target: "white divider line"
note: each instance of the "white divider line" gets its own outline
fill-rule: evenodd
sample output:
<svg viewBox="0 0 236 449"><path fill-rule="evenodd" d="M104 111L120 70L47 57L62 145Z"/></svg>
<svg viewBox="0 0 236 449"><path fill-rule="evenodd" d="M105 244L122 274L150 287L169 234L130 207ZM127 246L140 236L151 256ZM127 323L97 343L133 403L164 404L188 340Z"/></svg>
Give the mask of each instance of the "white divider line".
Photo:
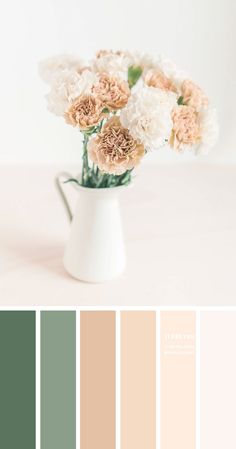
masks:
<svg viewBox="0 0 236 449"><path fill-rule="evenodd" d="M87 310L96 311L116 311L120 310L127 311L154 311L152 310L161 311L191 311L195 312L199 311L204 312L236 312L236 306L205 306L201 305L197 306L178 306L174 305L170 306L155 306L157 305L149 306L121 306L117 305L113 306L108 305L106 306L96 306L89 305L85 306L78 306L82 312L82 310L89 311ZM13 305L9 306L0 306L0 311L12 311L10 310L19 311L17 310L26 311L41 311L39 310L48 311L66 311L75 310L75 306L46 306L42 305L32 306L18 306Z"/></svg>
<svg viewBox="0 0 236 449"><path fill-rule="evenodd" d="M161 323L160 316L160 312L158 309L156 312L156 447L157 449L161 449L161 423L160 425L161 413L160 398L161 392L161 381L160 377L161 369L161 340L160 321Z"/></svg>
<svg viewBox="0 0 236 449"><path fill-rule="evenodd" d="M36 424L35 422L36 430L36 449L41 449L41 374L41 337L41 319L40 321L41 313L38 309L35 313L35 348L36 354L35 352L36 384L36 390L35 394L36 406Z"/></svg>
<svg viewBox="0 0 236 449"><path fill-rule="evenodd" d="M200 419L200 415L201 411L200 410L201 406L200 402L201 398L201 390L200 379L201 375L200 370L201 346L201 331L200 314L200 310L196 311L196 449L200 449L201 445L201 438Z"/></svg>
<svg viewBox="0 0 236 449"><path fill-rule="evenodd" d="M80 449L80 309L77 308L76 311L76 449Z"/></svg>
<svg viewBox="0 0 236 449"><path fill-rule="evenodd" d="M116 344L116 449L120 449L121 445L121 426L120 422L121 412L121 365L120 348L121 344L120 337L121 339L120 324L120 310L116 310Z"/></svg>

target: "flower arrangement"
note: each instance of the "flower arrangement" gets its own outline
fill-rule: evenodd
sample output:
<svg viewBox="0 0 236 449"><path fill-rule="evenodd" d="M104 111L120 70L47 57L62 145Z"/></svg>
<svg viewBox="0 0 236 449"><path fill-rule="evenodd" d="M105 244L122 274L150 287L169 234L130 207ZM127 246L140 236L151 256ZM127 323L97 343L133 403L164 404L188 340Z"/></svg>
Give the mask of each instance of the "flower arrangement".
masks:
<svg viewBox="0 0 236 449"><path fill-rule="evenodd" d="M165 145L176 151L191 150L197 154L206 153L217 141L218 129L215 110L209 107L208 99L202 90L170 61L160 57L155 60L148 55L123 51L101 50L88 65L77 58L66 55L49 59L40 63L40 74L44 81L50 85L50 92L46 95L49 111L64 118L66 123L78 129L83 135L83 161L81 179L69 179L83 186L93 188L112 187L130 184L133 169L138 165L146 153L153 149L157 149Z"/></svg>

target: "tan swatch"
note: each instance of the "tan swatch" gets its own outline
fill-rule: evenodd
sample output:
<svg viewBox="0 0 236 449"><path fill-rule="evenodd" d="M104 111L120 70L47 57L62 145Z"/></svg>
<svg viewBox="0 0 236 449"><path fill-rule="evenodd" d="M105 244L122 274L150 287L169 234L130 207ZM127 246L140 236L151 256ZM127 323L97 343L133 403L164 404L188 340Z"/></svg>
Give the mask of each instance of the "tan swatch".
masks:
<svg viewBox="0 0 236 449"><path fill-rule="evenodd" d="M80 337L81 341L80 346L81 367L80 368L81 400L80 437L80 445L81 449L115 449L115 312L81 312Z"/></svg>
<svg viewBox="0 0 236 449"><path fill-rule="evenodd" d="M156 319L155 312L122 312L121 315L121 449L155 449L156 445L156 343Z"/></svg>
<svg viewBox="0 0 236 449"><path fill-rule="evenodd" d="M195 449L196 442L195 415L195 332L195 312L174 312L161 312L161 449Z"/></svg>

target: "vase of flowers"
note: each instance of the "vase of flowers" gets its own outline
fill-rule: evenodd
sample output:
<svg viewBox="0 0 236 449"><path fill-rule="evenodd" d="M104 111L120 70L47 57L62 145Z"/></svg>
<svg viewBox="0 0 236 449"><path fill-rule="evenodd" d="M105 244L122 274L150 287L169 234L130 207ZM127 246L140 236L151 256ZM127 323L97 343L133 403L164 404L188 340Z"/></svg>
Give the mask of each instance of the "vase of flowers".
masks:
<svg viewBox="0 0 236 449"><path fill-rule="evenodd" d="M40 73L45 82L50 85L50 91L47 95L48 109L55 114L64 118L65 122L81 132L83 140L82 167L80 176L64 175L64 182L70 182L78 191L78 205L72 220L71 235L66 248L64 259L65 268L75 278L90 282L102 282L118 276L125 269L125 255L118 201L119 193L124 190L132 181L134 170L149 151L165 146L168 150L180 152L191 150L196 154L206 153L216 142L218 130L215 110L209 107L209 101L203 91L171 62L161 57L154 59L147 55L122 51L103 50L98 52L93 60L88 65L77 58L65 55L43 61L40 65ZM70 217L71 213L58 176L57 184Z"/></svg>

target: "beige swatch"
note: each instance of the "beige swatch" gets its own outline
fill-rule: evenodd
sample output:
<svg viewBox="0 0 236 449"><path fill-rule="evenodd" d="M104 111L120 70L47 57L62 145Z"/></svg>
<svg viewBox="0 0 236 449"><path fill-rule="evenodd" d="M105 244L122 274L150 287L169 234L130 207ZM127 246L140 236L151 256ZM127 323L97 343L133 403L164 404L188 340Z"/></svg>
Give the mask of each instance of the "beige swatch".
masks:
<svg viewBox="0 0 236 449"><path fill-rule="evenodd" d="M195 312L174 312L161 312L161 449L171 449L175 448L186 449L195 449L196 442L195 415L195 345Z"/></svg>
<svg viewBox="0 0 236 449"><path fill-rule="evenodd" d="M80 337L80 355L81 359L80 372L80 408L81 412L80 423L81 427L80 432L80 449L115 449L115 312L98 312L81 312Z"/></svg>
<svg viewBox="0 0 236 449"><path fill-rule="evenodd" d="M121 449L155 449L156 445L156 343L156 317L155 312L146 312L139 311L135 312L122 312L121 315Z"/></svg>

